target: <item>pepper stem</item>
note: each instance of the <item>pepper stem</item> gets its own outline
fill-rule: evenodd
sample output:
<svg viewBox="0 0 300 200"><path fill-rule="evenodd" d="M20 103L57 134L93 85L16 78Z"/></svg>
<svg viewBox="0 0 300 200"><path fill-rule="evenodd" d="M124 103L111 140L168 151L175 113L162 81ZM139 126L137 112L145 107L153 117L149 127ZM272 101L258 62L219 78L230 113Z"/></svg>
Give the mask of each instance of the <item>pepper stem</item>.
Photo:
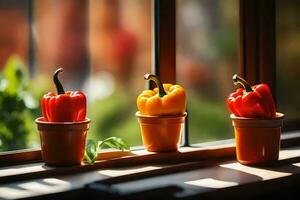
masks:
<svg viewBox="0 0 300 200"><path fill-rule="evenodd" d="M239 85L238 84L242 85L242 86L246 91L247 92L253 92L253 91L250 84L244 79L240 77L236 74L235 74L232 79L235 85Z"/></svg>
<svg viewBox="0 0 300 200"><path fill-rule="evenodd" d="M63 68L60 68L56 70L53 76L53 80L55 84L57 90L57 94L59 95L61 94L65 94L64 88L63 87L61 83L58 78L58 74L62 72L63 72Z"/></svg>
<svg viewBox="0 0 300 200"><path fill-rule="evenodd" d="M159 77L156 75L151 74L147 73L144 75L144 79L146 80L150 80L154 81L157 86L159 90L159 97L161 97L161 98L167 94L164 89Z"/></svg>

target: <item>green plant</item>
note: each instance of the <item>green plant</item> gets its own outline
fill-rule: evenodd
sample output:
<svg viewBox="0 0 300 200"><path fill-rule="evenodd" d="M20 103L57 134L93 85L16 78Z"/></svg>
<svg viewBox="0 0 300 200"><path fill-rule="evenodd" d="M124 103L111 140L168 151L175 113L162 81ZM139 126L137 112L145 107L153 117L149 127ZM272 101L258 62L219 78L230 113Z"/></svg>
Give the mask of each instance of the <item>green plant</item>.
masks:
<svg viewBox="0 0 300 200"><path fill-rule="evenodd" d="M109 147L122 150L130 150L130 148L124 140L120 138L115 137L111 137L101 141L96 142L93 140L89 139L87 142L85 149L85 158L88 163L89 164L93 164L96 160L98 155L98 151L102 148L103 145L107 145Z"/></svg>
<svg viewBox="0 0 300 200"><path fill-rule="evenodd" d="M33 110L37 109L38 105L37 101L33 97L29 91L29 76L24 65L18 57L14 56L9 58L0 76L0 151L4 151L17 149L26 148L28 144L28 138L31 133L35 131L32 114Z"/></svg>

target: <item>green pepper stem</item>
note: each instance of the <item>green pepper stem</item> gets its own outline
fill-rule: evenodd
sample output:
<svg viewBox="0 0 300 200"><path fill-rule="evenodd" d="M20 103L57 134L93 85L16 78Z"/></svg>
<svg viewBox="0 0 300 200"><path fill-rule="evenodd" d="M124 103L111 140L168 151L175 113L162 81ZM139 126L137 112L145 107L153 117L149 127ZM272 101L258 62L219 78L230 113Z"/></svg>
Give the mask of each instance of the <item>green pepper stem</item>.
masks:
<svg viewBox="0 0 300 200"><path fill-rule="evenodd" d="M242 85L242 86L246 91L247 92L253 92L253 91L250 84L244 79L240 77L236 74L235 74L232 79L235 85L239 85L238 84Z"/></svg>
<svg viewBox="0 0 300 200"><path fill-rule="evenodd" d="M61 83L58 78L58 74L62 72L63 72L63 68L60 68L56 70L53 76L53 80L55 84L57 91L58 96L60 94L65 94L64 88L63 87Z"/></svg>
<svg viewBox="0 0 300 200"><path fill-rule="evenodd" d="M159 97L161 97L161 98L167 94L164 89L159 77L156 75L150 74L148 73L144 75L144 79L146 80L150 80L154 81L157 86L159 90Z"/></svg>

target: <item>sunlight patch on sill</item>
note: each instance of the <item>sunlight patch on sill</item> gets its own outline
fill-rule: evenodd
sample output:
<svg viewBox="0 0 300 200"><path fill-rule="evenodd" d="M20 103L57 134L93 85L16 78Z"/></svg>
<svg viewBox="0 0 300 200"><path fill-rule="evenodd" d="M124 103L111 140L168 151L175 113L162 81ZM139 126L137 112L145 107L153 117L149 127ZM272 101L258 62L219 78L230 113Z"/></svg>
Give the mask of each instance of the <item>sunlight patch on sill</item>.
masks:
<svg viewBox="0 0 300 200"><path fill-rule="evenodd" d="M292 149L281 150L279 155L279 159L281 160L286 159L297 157L299 156L300 151L299 147L297 148L296 146L295 149L291 148Z"/></svg>
<svg viewBox="0 0 300 200"><path fill-rule="evenodd" d="M49 190L49 186L41 183L40 182L30 181L32 182L21 183L23 184L18 184L19 187L24 189L26 190L38 192L45 191Z"/></svg>
<svg viewBox="0 0 300 200"><path fill-rule="evenodd" d="M56 179L56 184L49 183L49 179L47 184L46 179L45 180L44 178L42 182L33 181L20 184L18 184L18 187L23 188L23 189L37 193L47 193L52 191L53 190L57 191L57 189L62 190L70 188L71 184L69 182L58 180L60 179ZM50 182L54 182L55 177L54 179L53 177L51 181L50 179Z"/></svg>
<svg viewBox="0 0 300 200"><path fill-rule="evenodd" d="M58 185L70 185L70 183L66 181L60 179L54 178L45 178L44 180L43 178L43 182L47 183L48 184L55 185L53 186Z"/></svg>
<svg viewBox="0 0 300 200"><path fill-rule="evenodd" d="M205 179L201 179L192 181L184 182L186 184L196 186L204 187L209 188L213 188L217 189L222 188L234 186L237 186L238 184L237 182L225 181L215 179L211 178L203 178Z"/></svg>
<svg viewBox="0 0 300 200"><path fill-rule="evenodd" d="M294 166L299 167L300 167L300 162L296 163L291 164Z"/></svg>
<svg viewBox="0 0 300 200"><path fill-rule="evenodd" d="M23 197L29 194L28 193L28 192L24 190L15 188L5 187L1 187L0 190L0 198L7 199L14 199Z"/></svg>
<svg viewBox="0 0 300 200"><path fill-rule="evenodd" d="M284 177L292 175L292 173L288 173L275 171L265 169L257 168L256 168L252 166L246 166L236 162L233 163L225 164L220 165L220 167L231 169L246 173L253 175L258 176L262 178L262 180L268 180L276 178Z"/></svg>
<svg viewBox="0 0 300 200"><path fill-rule="evenodd" d="M34 163L34 164L21 165L17 166L13 166L7 167L0 169L0 177L3 177L11 175L16 175L20 174L36 172L41 171L45 171L46 169L42 166L38 164Z"/></svg>
<svg viewBox="0 0 300 200"><path fill-rule="evenodd" d="M108 176L113 177L125 175L131 174L144 172L154 170L161 169L161 167L155 166L147 166L145 167L140 167L132 169L128 169L114 170L102 170L97 173Z"/></svg>

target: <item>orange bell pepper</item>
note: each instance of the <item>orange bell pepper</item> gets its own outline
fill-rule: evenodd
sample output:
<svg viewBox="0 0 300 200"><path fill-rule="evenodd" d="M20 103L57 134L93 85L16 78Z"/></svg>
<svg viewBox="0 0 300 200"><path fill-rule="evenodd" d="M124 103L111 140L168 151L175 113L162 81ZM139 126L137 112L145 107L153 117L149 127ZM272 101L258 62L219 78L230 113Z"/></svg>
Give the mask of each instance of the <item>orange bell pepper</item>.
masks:
<svg viewBox="0 0 300 200"><path fill-rule="evenodd" d="M145 80L153 80L158 87L152 90L145 90L138 96L137 101L137 107L141 114L146 115L156 116L167 115L184 115L186 108L186 96L185 89L179 85L166 84L162 84L158 76L151 74L146 73L144 76Z"/></svg>

